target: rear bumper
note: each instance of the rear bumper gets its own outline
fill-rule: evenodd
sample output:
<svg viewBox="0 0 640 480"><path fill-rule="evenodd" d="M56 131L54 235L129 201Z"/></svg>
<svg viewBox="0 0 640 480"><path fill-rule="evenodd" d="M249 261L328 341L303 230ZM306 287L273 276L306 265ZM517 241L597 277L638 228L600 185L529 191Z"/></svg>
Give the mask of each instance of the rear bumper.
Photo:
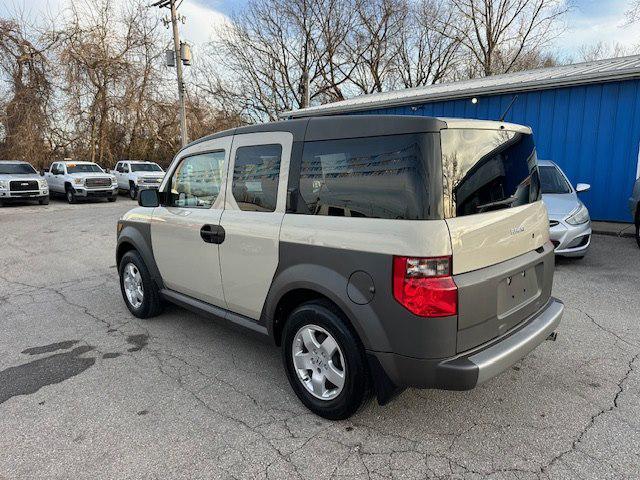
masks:
<svg viewBox="0 0 640 480"><path fill-rule="evenodd" d="M376 364L372 368L375 376L377 367L381 367L391 384L398 388L410 387L421 388L435 388L451 390L468 390L504 371L528 354L548 337L557 328L564 310L564 303L552 297L543 308L511 330L500 337L454 357L445 359L423 359L404 356L392 353L369 352L370 363Z"/></svg>

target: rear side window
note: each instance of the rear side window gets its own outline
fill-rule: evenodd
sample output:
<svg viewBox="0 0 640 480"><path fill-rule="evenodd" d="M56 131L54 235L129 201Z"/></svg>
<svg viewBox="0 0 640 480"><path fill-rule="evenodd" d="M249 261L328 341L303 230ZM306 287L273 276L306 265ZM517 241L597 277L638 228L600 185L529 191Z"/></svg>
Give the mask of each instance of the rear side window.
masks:
<svg viewBox="0 0 640 480"><path fill-rule="evenodd" d="M540 188L535 147L532 135L502 130L456 129L446 129L441 131L441 137L444 203L444 213L446 218L458 217L524 205L540 199Z"/></svg>
<svg viewBox="0 0 640 480"><path fill-rule="evenodd" d="M429 191L431 187L432 163L437 154L437 135L422 133L401 135L306 142L304 146L299 183L300 194L297 207L297 213L316 215L418 220L432 218L432 203L429 199Z"/></svg>
<svg viewBox="0 0 640 480"><path fill-rule="evenodd" d="M246 211L271 212L275 211L276 206L282 147L278 144L239 147L236 151L232 186L233 196L241 210Z"/></svg>

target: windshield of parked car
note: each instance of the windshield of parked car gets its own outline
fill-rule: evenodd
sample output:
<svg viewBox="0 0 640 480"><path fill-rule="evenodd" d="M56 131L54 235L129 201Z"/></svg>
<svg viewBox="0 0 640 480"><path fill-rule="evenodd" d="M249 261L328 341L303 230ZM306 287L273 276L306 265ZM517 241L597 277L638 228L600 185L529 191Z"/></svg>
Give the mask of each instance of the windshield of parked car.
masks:
<svg viewBox="0 0 640 480"><path fill-rule="evenodd" d="M37 174L36 170L29 164L23 163L9 164L11 163L4 164L0 163L0 174L17 175L30 175Z"/></svg>
<svg viewBox="0 0 640 480"><path fill-rule="evenodd" d="M571 188L564 176L555 166L540 166L539 170L542 194L564 194L571 193Z"/></svg>
<svg viewBox="0 0 640 480"><path fill-rule="evenodd" d="M67 171L69 174L78 173L103 173L102 169L98 165L94 164L67 164Z"/></svg>
<svg viewBox="0 0 640 480"><path fill-rule="evenodd" d="M131 167L131 171L134 172L163 172L162 168L158 165L153 163L141 163L137 164L132 162Z"/></svg>

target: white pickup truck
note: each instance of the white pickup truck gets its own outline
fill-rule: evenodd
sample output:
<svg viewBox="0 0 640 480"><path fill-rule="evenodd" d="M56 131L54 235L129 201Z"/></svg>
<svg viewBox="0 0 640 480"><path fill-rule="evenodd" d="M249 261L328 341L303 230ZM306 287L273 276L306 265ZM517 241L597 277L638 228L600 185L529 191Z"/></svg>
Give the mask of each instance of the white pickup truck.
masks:
<svg viewBox="0 0 640 480"><path fill-rule="evenodd" d="M92 162L59 161L53 163L48 171L45 171L45 177L49 186L50 194L56 194L65 195L69 203L75 203L78 198L107 198L108 202L113 202L117 201L118 189L117 181L114 175L107 173L99 166Z"/></svg>
<svg viewBox="0 0 640 480"><path fill-rule="evenodd" d="M136 199L139 191L143 189L158 189L164 177L165 171L157 164L152 162L140 161L124 160L117 163L114 170L111 172L117 179L119 189L128 192L131 199Z"/></svg>

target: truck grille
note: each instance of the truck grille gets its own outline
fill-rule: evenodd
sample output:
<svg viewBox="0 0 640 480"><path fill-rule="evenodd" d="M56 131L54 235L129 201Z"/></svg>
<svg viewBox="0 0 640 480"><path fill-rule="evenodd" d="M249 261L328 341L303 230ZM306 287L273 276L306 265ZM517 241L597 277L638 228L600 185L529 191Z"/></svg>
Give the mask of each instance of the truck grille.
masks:
<svg viewBox="0 0 640 480"><path fill-rule="evenodd" d="M111 179L109 178L87 178L85 181L85 186L89 188L102 187L107 187L111 186Z"/></svg>
<svg viewBox="0 0 640 480"><path fill-rule="evenodd" d="M10 191L18 191L16 192L24 191L28 191L39 190L39 185L37 181L29 180L31 181L10 181Z"/></svg>
<svg viewBox="0 0 640 480"><path fill-rule="evenodd" d="M162 182L162 178L152 177L143 177L140 179L140 183L154 185L158 185Z"/></svg>

